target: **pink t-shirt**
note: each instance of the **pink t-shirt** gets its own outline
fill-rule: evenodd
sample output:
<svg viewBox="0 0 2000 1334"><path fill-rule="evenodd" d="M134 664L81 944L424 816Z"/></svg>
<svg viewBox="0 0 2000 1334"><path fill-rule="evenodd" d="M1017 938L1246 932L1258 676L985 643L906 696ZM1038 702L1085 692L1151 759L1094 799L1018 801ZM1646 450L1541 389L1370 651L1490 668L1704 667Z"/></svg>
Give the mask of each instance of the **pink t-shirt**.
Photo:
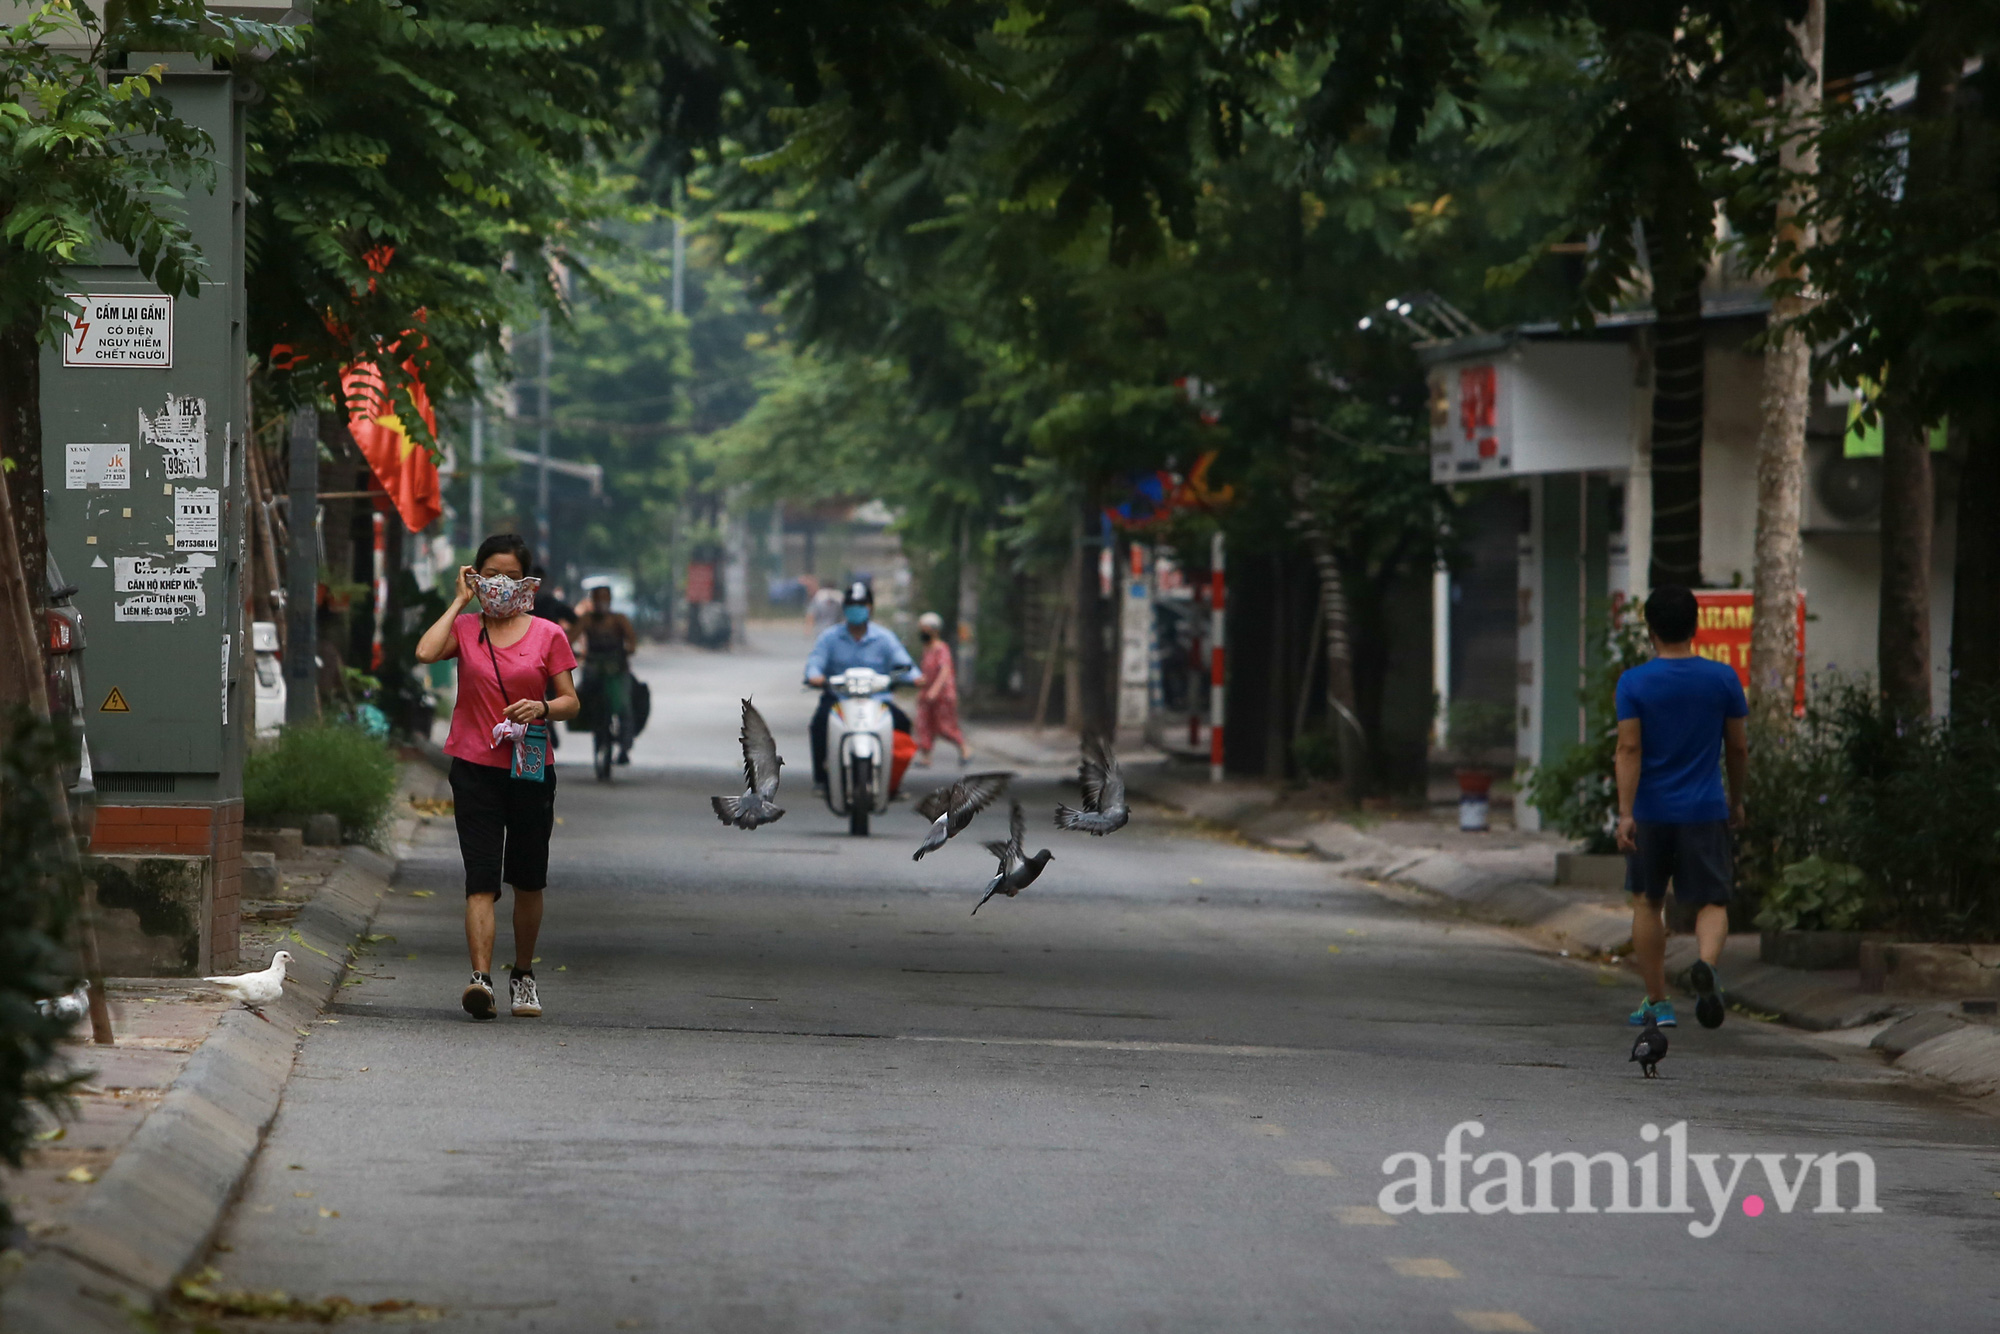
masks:
<svg viewBox="0 0 2000 1334"><path fill-rule="evenodd" d="M482 616L467 612L454 621L455 656L459 659L457 696L445 753L472 763L507 768L512 760L511 746L492 746L492 728L502 720L506 705L520 699L543 699L550 679L577 666L574 652L559 624L531 616L528 632L509 646L489 645L481 640ZM504 694L496 681L494 667L496 659L505 684Z"/></svg>

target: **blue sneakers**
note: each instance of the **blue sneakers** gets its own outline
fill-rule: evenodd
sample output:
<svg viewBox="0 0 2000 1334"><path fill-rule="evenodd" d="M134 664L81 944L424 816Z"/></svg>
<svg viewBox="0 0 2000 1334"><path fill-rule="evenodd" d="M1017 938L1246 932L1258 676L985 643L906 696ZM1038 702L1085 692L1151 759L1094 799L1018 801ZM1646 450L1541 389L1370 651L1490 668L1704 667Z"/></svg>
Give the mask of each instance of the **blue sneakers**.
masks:
<svg viewBox="0 0 2000 1334"><path fill-rule="evenodd" d="M1656 1002L1648 1000L1628 1016L1628 1024L1635 1027L1643 1027L1649 1019L1661 1028L1669 1028L1678 1027L1672 1000L1663 1000Z"/></svg>

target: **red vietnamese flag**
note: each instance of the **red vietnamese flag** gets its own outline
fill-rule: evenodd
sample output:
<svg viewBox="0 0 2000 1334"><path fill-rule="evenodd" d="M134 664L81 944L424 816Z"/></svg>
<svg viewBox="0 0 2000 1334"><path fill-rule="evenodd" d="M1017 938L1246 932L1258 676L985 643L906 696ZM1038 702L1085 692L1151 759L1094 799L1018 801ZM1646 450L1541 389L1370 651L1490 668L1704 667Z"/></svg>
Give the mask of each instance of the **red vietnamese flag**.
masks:
<svg viewBox="0 0 2000 1334"><path fill-rule="evenodd" d="M380 369L371 362L357 362L341 370L340 378L352 435L410 532L419 532L443 513L438 470L427 449L411 438L395 409L395 405ZM414 359L407 359L400 368L409 376L409 396L433 437L437 436L435 417Z"/></svg>

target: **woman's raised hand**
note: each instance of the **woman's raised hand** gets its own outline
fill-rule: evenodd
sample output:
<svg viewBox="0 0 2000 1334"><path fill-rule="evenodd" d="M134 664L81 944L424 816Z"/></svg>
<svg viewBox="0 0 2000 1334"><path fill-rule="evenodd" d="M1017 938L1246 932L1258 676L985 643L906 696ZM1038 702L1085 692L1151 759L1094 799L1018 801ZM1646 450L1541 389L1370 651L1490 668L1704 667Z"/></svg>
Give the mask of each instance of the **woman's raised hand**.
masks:
<svg viewBox="0 0 2000 1334"><path fill-rule="evenodd" d="M473 598L477 572L472 566L466 565L459 568L454 590L454 607L459 608L467 604Z"/></svg>

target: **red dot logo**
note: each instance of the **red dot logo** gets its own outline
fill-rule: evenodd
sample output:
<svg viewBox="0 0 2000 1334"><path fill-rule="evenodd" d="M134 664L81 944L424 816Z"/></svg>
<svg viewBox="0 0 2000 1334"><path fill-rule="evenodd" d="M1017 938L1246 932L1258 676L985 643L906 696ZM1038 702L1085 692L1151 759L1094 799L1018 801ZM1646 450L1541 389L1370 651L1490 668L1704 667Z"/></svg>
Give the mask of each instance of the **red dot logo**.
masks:
<svg viewBox="0 0 2000 1334"><path fill-rule="evenodd" d="M1747 1217L1757 1218L1764 1212L1765 1204L1761 1196L1753 1194L1746 1197L1742 1203L1742 1211Z"/></svg>

